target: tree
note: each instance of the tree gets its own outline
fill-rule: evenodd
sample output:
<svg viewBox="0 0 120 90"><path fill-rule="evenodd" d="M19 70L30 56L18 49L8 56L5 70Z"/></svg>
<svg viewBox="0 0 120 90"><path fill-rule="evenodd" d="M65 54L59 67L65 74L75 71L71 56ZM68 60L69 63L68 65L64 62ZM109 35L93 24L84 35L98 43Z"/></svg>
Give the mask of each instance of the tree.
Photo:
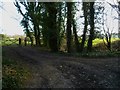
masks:
<svg viewBox="0 0 120 90"><path fill-rule="evenodd" d="M90 9L92 9L90 7L90 3L94 3L92 2L84 2L83 0L82 5L83 14L82 18L84 18L84 24L83 22L84 28L83 33L81 37L82 37L82 40L80 46L80 51L83 52L84 50L85 42L88 40L90 43L90 40L92 45L92 40L96 38L96 37L100 37L101 39L102 36L101 31L102 33L102 28L101 30L102 26L103 28L102 21L103 16L102 18L104 8L103 7L103 3L99 2L100 3L96 2L94 4L94 9L93 7L94 11L93 17L95 17L93 19L95 20L92 20L91 16L91 12L92 13ZM91 31L92 30L91 25L92 25L91 22L95 23L94 24L94 29L95 30ZM91 35L92 31L94 34L95 35ZM89 36L88 38L86 35L87 34L89 34ZM92 38L91 41L89 37L93 37ZM89 24L90 28L88 26ZM90 44L89 47L91 47ZM88 45L87 48L88 50Z"/></svg>
<svg viewBox="0 0 120 90"><path fill-rule="evenodd" d="M107 2L115 11L116 9L116 11L118 14L118 19L117 17L118 21L118 36L120 39L120 1L118 0L116 0L117 4L118 5L114 4L116 3L112 4L108 2Z"/></svg>
<svg viewBox="0 0 120 90"><path fill-rule="evenodd" d="M33 39L29 30L29 24L27 19L25 18L23 18L21 22L21 25L26 29L24 30L26 33L26 38L28 36L29 37L31 42L31 47L33 44Z"/></svg>
<svg viewBox="0 0 120 90"><path fill-rule="evenodd" d="M118 36L120 39L120 19L118 22L119 26L118 24L119 27L118 28L119 32L118 30ZM118 18L120 18L120 2L119 0L118 5L119 14Z"/></svg>
<svg viewBox="0 0 120 90"><path fill-rule="evenodd" d="M58 51L58 43L57 45L58 41L58 37L56 36L58 36L56 22L57 14L57 10L56 6L57 4L53 2L48 2L50 3L45 3L45 6L47 10L48 14L48 26L47 24L49 31L48 29L48 34L49 46L51 49L51 51L56 52Z"/></svg>
<svg viewBox="0 0 120 90"><path fill-rule="evenodd" d="M55 32L57 33L57 45L59 50L60 50L61 42L64 35L64 31L65 31L63 28L64 24L63 26L64 20L63 21L64 13L63 15L64 11L64 8L66 8L62 6L64 6L64 3L60 2L58 3L54 3L55 6L54 6L56 9L56 28ZM48 10L49 6L46 4L49 4L44 2L43 4L42 15L42 34L44 46L45 46L49 47L49 31L50 33L49 29L50 30L48 25L50 25L48 24L52 21L49 21L49 19L48 14L49 14Z"/></svg>
<svg viewBox="0 0 120 90"><path fill-rule="evenodd" d="M60 50L62 40L64 32L63 28L62 27L62 23L64 23L63 18L63 13L62 15L63 9L63 3L61 2L59 2L58 5L57 9L58 8L57 16L58 14L57 21L57 27L58 31L57 29L58 33L58 49ZM65 13L66 13L66 12L65 11Z"/></svg>
<svg viewBox="0 0 120 90"><path fill-rule="evenodd" d="M88 11L89 5L88 7L89 3L85 2L83 2L83 7L84 19L84 28L82 38L81 47L80 51L82 52L83 51L86 38L87 29L88 23Z"/></svg>
<svg viewBox="0 0 120 90"><path fill-rule="evenodd" d="M74 38L76 49L77 52L80 52L80 44L78 38L76 27L75 19L71 19L74 21L72 21L73 29Z"/></svg>
<svg viewBox="0 0 120 90"><path fill-rule="evenodd" d="M105 40L103 38L104 43L110 52L111 50L111 43L112 31L110 32L109 28L107 26L107 32L104 28ZM106 42L105 43L105 41L106 41Z"/></svg>
<svg viewBox="0 0 120 90"><path fill-rule="evenodd" d="M72 34L71 30L72 18L72 2L68 2L66 3L67 7L67 31L66 29L67 37L67 50L69 54L71 52L71 48Z"/></svg>
<svg viewBox="0 0 120 90"><path fill-rule="evenodd" d="M36 44L37 45L41 46L39 45L41 45L40 36L41 38L41 34L40 31L41 33L40 28L40 22L41 14L40 16L41 12L40 14L41 10L41 3L40 2L36 3L38 2L28 2L25 0L22 1L22 2L15 0L15 3L14 3L18 10L19 13L20 11L20 13L23 17L24 18L29 21L31 21L32 25L33 23L33 28ZM24 14L21 8L21 5L23 5L26 11Z"/></svg>
<svg viewBox="0 0 120 90"><path fill-rule="evenodd" d="M94 23L95 23L94 32L94 39L97 38L101 38L102 40L103 36L103 33L102 35L104 23L103 16L104 18L104 8L105 10L104 4L105 6L104 2L97 2L94 4L95 10L94 20L95 18Z"/></svg>
<svg viewBox="0 0 120 90"><path fill-rule="evenodd" d="M114 26L111 28L113 29L111 29L108 15L110 15L106 13L108 12L103 13L105 14L103 19L104 21L103 27L104 35L103 41L109 51L111 51L111 40L113 32ZM111 15L112 16L112 12ZM112 18L113 17L111 17L111 18Z"/></svg>
<svg viewBox="0 0 120 90"><path fill-rule="evenodd" d="M61 41L58 39L60 34L59 34L61 30L60 31L61 27L61 12L63 11L59 10L58 11L58 6L60 10L61 9L61 5L55 2L36 2L38 1L34 2L27 2L24 0L24 2L20 2L16 1L15 4L15 5L18 9L18 10L24 18L28 19L31 22L33 26L33 30L35 38L36 44L40 46L42 44L41 39L42 39L44 46L48 46L51 50L52 51L56 52L57 51L58 51L59 44L57 44ZM20 5L23 5L25 7L26 11L25 15L21 9ZM60 19L58 26L57 25L57 19L58 19L57 15L59 12L59 21Z"/></svg>
<svg viewBox="0 0 120 90"><path fill-rule="evenodd" d="M91 52L92 50L92 41L94 37L94 2L90 2L90 33L87 46L87 50Z"/></svg>
<svg viewBox="0 0 120 90"><path fill-rule="evenodd" d="M79 52L80 50L80 44L78 39L77 30L77 24L76 20L77 20L75 16L76 12L78 9L77 8L77 4L73 2L72 3L72 7L71 12L72 17L71 21L72 19L71 23L72 29L71 29L73 33L72 32L73 36L72 34L73 43L75 46L76 51Z"/></svg>
<svg viewBox="0 0 120 90"><path fill-rule="evenodd" d="M43 3L43 5L42 12L43 10L41 18L42 22L41 24L42 28L41 33L42 31L42 35L43 45L45 47L49 47L48 40L48 25L47 27L48 23L48 15L45 5L45 3Z"/></svg>
<svg viewBox="0 0 120 90"><path fill-rule="evenodd" d="M26 2L28 3L23 5L26 7L27 7L27 14L31 20L33 25L35 38L36 44L37 46L41 46L41 39L40 41L41 36L41 32L40 29L41 31L40 26L41 12L40 14L41 10L41 2L36 3L38 2Z"/></svg>

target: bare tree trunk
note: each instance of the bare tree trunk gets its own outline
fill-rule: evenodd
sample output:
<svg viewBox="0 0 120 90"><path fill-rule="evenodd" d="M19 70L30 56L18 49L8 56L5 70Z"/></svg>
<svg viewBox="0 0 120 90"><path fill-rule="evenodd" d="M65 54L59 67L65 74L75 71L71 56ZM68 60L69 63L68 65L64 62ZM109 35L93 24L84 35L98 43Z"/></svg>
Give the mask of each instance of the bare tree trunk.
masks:
<svg viewBox="0 0 120 90"><path fill-rule="evenodd" d="M72 38L70 37L72 36L71 33L72 35L71 29L71 25L72 21L71 23L72 19L72 11L71 13L72 9L72 2L67 2L67 50L69 54L71 51L71 42Z"/></svg>
<svg viewBox="0 0 120 90"><path fill-rule="evenodd" d="M47 12L45 9L45 12L43 14L43 18L42 19L43 23L42 24L42 28L41 33L42 31L43 44L45 47L48 47L48 29L47 24L48 26L48 22L47 19L48 21Z"/></svg>
<svg viewBox="0 0 120 90"><path fill-rule="evenodd" d="M119 18L118 23L118 36L120 39L120 1L117 3L119 4L118 7L119 12L118 15L119 13L118 18Z"/></svg>
<svg viewBox="0 0 120 90"><path fill-rule="evenodd" d="M19 38L19 45L21 45L21 38Z"/></svg>
<svg viewBox="0 0 120 90"><path fill-rule="evenodd" d="M103 38L104 43L109 51L111 51L111 35L113 34L108 31L106 33L104 29L105 37L106 43Z"/></svg>
<svg viewBox="0 0 120 90"><path fill-rule="evenodd" d="M60 51L61 41L62 37L61 39L61 32L60 34L61 30L61 26L62 14L62 10L61 12L62 8L61 6L63 5L60 3L59 8L59 12L58 16L59 14L58 21L58 48Z"/></svg>
<svg viewBox="0 0 120 90"><path fill-rule="evenodd" d="M82 40L80 50L82 52L84 48L84 46L86 39L86 35L88 23L87 16L88 16L87 13L87 2L83 2L83 6L84 14L84 28Z"/></svg>
<svg viewBox="0 0 120 90"><path fill-rule="evenodd" d="M35 36L35 43L37 47L38 45L38 43L37 32L36 26L34 24L34 28Z"/></svg>
<svg viewBox="0 0 120 90"><path fill-rule="evenodd" d="M29 37L31 42L31 46L33 46L33 39L31 35L29 30L27 28L26 33L27 31L27 36Z"/></svg>
<svg viewBox="0 0 120 90"><path fill-rule="evenodd" d="M94 35L94 2L90 2L90 28L91 26L90 31L90 35L89 36L87 48L89 52L90 51L91 53L92 49L92 42Z"/></svg>
<svg viewBox="0 0 120 90"><path fill-rule="evenodd" d="M41 39L40 34L40 29L38 24L37 29L38 33L37 37L38 45L41 46L41 40L40 37Z"/></svg>
<svg viewBox="0 0 120 90"><path fill-rule="evenodd" d="M24 40L25 46L27 46L27 37L25 37Z"/></svg>
<svg viewBox="0 0 120 90"><path fill-rule="evenodd" d="M79 52L80 50L80 45L78 39L77 31L76 30L76 26L74 18L73 20L73 31L75 39L76 51Z"/></svg>

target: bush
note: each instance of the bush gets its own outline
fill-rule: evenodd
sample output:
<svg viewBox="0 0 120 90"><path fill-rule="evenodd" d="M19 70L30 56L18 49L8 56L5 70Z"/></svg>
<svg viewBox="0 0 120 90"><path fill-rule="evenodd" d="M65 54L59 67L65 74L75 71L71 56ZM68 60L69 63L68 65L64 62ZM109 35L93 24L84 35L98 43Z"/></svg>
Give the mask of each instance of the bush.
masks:
<svg viewBox="0 0 120 90"><path fill-rule="evenodd" d="M101 43L96 44L93 48L95 51L104 51L108 50L105 44L103 42Z"/></svg>
<svg viewBox="0 0 120 90"><path fill-rule="evenodd" d="M112 50L115 51L120 51L120 40L115 40L117 41L113 41L112 44Z"/></svg>
<svg viewBox="0 0 120 90"><path fill-rule="evenodd" d="M96 51L108 51L108 50L102 39L96 39L94 40L93 41L93 49ZM114 38L112 38L111 50L114 51L120 51L120 39Z"/></svg>

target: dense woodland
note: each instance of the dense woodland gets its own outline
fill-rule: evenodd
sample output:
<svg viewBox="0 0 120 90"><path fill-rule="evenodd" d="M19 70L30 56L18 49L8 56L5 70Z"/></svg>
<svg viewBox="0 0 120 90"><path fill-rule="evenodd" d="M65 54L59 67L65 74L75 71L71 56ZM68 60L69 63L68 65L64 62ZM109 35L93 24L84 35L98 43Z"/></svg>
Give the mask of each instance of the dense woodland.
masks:
<svg viewBox="0 0 120 90"><path fill-rule="evenodd" d="M56 52L61 51L61 46L62 48L63 43L66 43L66 48L64 48L64 51L66 51L69 53L73 51L73 46L75 50L77 52L81 52L86 51L91 52L92 50L93 45L92 41L96 38L103 38L104 42L108 49L109 50L111 51L111 44L112 30L108 30L110 29L106 24L107 29L104 28L105 24L105 19L102 17L105 17L107 15L104 11L105 8L102 2L64 2L66 1L60 2L28 2L25 0L21 2L17 1L14 4L16 7L18 11L23 17L22 21L21 19L21 24L24 28L24 32L26 33L26 36L30 38L31 44L32 45L40 46L41 47L43 46L47 48L50 48L51 51ZM84 27L85 28L81 29L78 30L77 26L78 26L77 21L79 18L83 18L83 20L82 24ZM108 3L110 6L118 12L119 15L119 9L115 9L119 7L117 5L113 5L109 3ZM83 15L78 17L76 15L77 12L80 12L83 11ZM79 8L81 4L82 5L82 9L80 10L78 10L78 6ZM83 34L79 35L78 36L78 31L79 31ZM85 48L85 43L87 43L87 45ZM24 8L25 10L22 9ZM34 42L35 40L35 44Z"/></svg>

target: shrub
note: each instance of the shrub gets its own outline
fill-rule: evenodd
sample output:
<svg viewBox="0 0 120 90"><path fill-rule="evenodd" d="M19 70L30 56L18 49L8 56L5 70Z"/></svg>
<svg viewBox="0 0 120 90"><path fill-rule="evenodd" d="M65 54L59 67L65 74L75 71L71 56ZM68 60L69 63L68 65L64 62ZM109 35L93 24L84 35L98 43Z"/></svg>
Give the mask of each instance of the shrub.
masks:
<svg viewBox="0 0 120 90"><path fill-rule="evenodd" d="M96 39L94 40L93 41L93 49L96 51L107 51L108 50L102 39ZM120 51L120 39L114 38L112 38L112 42L111 47L112 51Z"/></svg>
<svg viewBox="0 0 120 90"><path fill-rule="evenodd" d="M112 44L112 50L115 51L120 51L120 40L115 40L117 41L113 41Z"/></svg>

